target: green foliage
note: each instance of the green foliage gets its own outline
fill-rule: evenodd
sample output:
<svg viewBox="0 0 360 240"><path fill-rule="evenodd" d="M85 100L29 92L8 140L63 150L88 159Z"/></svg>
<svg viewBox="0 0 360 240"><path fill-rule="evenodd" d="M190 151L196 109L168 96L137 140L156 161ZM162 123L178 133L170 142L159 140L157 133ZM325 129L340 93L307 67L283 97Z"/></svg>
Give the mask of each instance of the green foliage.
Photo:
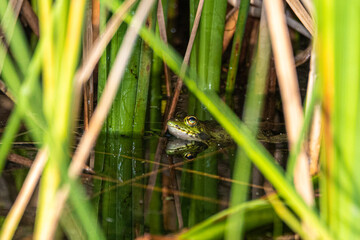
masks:
<svg viewBox="0 0 360 240"><path fill-rule="evenodd" d="M181 236L182 238L221 237L226 228L224 217L243 211L247 220L247 229L274 222L273 205L277 214L295 231L305 238L315 237L325 239L356 239L360 233L360 229L357 223L360 219L358 186L360 186L359 165L360 149L356 146L360 140L359 82L360 53L359 49L360 35L360 5L355 1L334 1L316 0L317 9L316 22L318 26L315 44L318 55L318 67L320 84L315 86L315 93L309 101L301 136L290 155L286 172L277 165L272 157L256 139L248 128L218 96L221 60L221 48L217 46L215 51L209 51L211 43L221 44L226 4L222 1L206 1L203 18L201 23L202 29L195 45L197 50L191 55L196 59L186 73L180 73L181 59L171 47L165 46L153 32L143 27L140 33L141 37L153 50L156 54L164 58L168 66L182 78L191 92L229 133L238 145L277 190L280 198L270 200L272 205L263 200L242 203L209 218ZM49 228L48 211L54 212L57 208L54 204L57 192L63 184L69 184L70 197L69 202L74 211L76 220L90 239L104 239L103 233L97 225L96 216L91 208L79 183L69 179L67 174L72 138L72 132L75 121L74 76L79 60L83 16L85 1L49 1L43 0L38 3L40 17L41 37L33 53L19 23L8 8L8 1L0 1L1 24L9 49L0 43L0 56L1 76L15 98L16 105L1 140L0 153L0 171L2 171L9 150L22 120L26 125L39 148L47 150L49 160L43 174L40 187L39 206L36 222L35 238L41 236ZM307 206L296 191L292 182L293 171L303 139L310 125L314 105L319 102L323 105L324 115L324 142L321 157L322 170L320 176L320 209L315 209ZM122 85L119 108L125 111L124 117L131 120L125 123L120 115L112 120L119 126L132 126L136 100L136 94L141 95L147 93L148 75L144 76L140 85L145 89L134 91L139 85L137 81L139 67L148 74L149 55L141 59L147 61L144 65L137 54L128 69L128 80ZM100 66L100 94L110 66L103 56ZM113 57L121 43L119 34L104 55ZM6 228L9 223L2 220L2 233L12 237L18 223L13 223L10 230ZM305 222L317 235L311 235L302 229L301 221ZM101 22L103 30L106 21L106 12L103 5L102 10L105 14ZM138 192L133 201L138 203L142 196L143 192ZM138 41L138 52L144 53L139 46L147 46ZM193 1L191 6L193 15L197 1ZM135 165L130 167L131 172L142 167ZM145 119L143 115L137 124L142 125ZM137 103L146 104L139 97ZM131 110L127 110L124 106L129 106ZM139 133L144 130L140 126Z"/></svg>
<svg viewBox="0 0 360 240"><path fill-rule="evenodd" d="M322 152L322 169L320 177L320 189L322 193L320 200L321 215L333 232L336 239L349 239L358 238L360 231L359 225L355 223L360 219L359 211L360 207L358 188L360 183L358 171L360 153L358 145L360 138L360 131L359 124L360 118L359 109L360 69L359 71L360 57L359 45L360 35L360 4L356 1L330 1L316 0L318 33L315 43L318 55L319 80L321 84L323 111L324 109L324 148Z"/></svg>
<svg viewBox="0 0 360 240"><path fill-rule="evenodd" d="M181 76L189 89L204 105L218 122L226 129L236 142L245 152L252 161L277 190L280 195L300 218L305 220L318 231L319 235L324 238L330 238L330 234L323 222L319 217L316 211L309 208L298 194L292 184L286 178L283 170L276 164L272 157L254 137L249 130L238 118L230 108L224 104L214 91L201 91L194 80L198 78L194 72L190 70L185 74L180 74L181 60L174 51L168 47L163 46L159 40L143 28L140 33L141 37L151 45L155 53L164 57L168 65L175 72Z"/></svg>

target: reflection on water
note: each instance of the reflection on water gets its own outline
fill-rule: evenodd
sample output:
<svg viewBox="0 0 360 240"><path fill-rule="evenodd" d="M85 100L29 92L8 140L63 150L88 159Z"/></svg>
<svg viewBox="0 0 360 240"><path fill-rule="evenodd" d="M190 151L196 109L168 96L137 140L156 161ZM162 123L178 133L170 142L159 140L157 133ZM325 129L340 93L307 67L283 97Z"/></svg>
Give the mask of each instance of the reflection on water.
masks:
<svg viewBox="0 0 360 240"><path fill-rule="evenodd" d="M141 160L143 157L143 143L142 139L136 139L124 138L116 135L100 136L97 144L95 158L95 172L99 175L105 178L94 180L93 198L92 199L97 210L100 224L101 224L105 233L109 239L115 239L119 237L126 239L132 239L138 234L142 234L144 230L144 222L143 213L144 189L133 184L144 185L145 178L141 178L145 171L145 165Z"/></svg>

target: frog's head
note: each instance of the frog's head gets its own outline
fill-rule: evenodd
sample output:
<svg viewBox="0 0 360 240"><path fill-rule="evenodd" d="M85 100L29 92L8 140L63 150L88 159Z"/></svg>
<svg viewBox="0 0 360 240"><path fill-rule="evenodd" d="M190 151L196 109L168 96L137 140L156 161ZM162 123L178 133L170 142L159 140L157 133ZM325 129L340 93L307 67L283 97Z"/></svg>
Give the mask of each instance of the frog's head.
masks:
<svg viewBox="0 0 360 240"><path fill-rule="evenodd" d="M168 121L167 124L169 132L176 137L180 139L192 141L200 141L200 142L209 140L211 138L209 134L207 133L203 123L200 121L194 116L187 116L181 121L182 120L173 119Z"/></svg>

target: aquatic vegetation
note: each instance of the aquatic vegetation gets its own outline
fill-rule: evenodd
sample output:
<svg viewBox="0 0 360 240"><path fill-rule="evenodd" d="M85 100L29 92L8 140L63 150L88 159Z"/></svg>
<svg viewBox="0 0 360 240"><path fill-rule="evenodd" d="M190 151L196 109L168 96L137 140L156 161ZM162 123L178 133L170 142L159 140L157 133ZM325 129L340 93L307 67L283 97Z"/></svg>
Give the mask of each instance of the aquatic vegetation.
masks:
<svg viewBox="0 0 360 240"><path fill-rule="evenodd" d="M195 41L184 59L166 41L166 13L174 11L174 1L134 0L93 2L90 12L86 1L52 1L40 0L31 4L20 1L0 1L0 14L3 37L0 44L1 89L15 104L1 137L0 154L0 172L4 171L9 154L23 122L38 152L13 206L1 222L0 239L12 239L36 186L40 182L33 238L53 239L59 225L63 226L66 237L77 239L102 239L123 236L134 239L148 232L155 234L178 231L184 227L191 227L189 231L177 236L184 239L244 237L251 229L270 224L273 237L284 234L284 224L305 239L355 239L360 235L357 224L359 203L357 164L360 152L357 147L359 133L359 72L360 52L358 46L360 36L359 5L354 1L313 1L287 0L286 15L282 0L242 1L237 12L235 6L232 17L238 16L232 49L223 49L223 34L230 30L226 28L227 1L210 0L189 0L190 27L196 30L189 38ZM164 136L167 125L159 119L170 119L181 89L174 90L174 99L170 101L172 91L168 68L179 77L176 85L181 87L183 81L190 92L181 93L189 97L187 112L203 120L216 120L220 125L211 125L210 132L195 117L188 117L181 124L206 129L202 132L194 132L202 144L195 146L196 154L179 163L169 158L167 164L160 160L167 140ZM269 107L264 92L275 95L274 84L277 75L281 98L280 108L275 100L271 112L280 111L284 117L289 151L286 166L281 167L257 137L262 111ZM237 144L236 157L228 163L232 166L231 178L224 178L232 184L230 207L217 214L220 205L224 209L228 203L218 199L218 172L218 163L223 159L208 149L210 139L230 141ZM298 34L313 38L308 82L304 111L295 65L307 59L298 60L292 54L302 43ZM97 191L91 204L78 178L97 140L95 160L90 162L95 171L93 188ZM249 200L250 178L253 163L271 185L260 186L266 192L263 200ZM92 74L98 80L96 108L92 113L90 101L95 103L91 84L84 87L85 103L81 105L82 88ZM74 135L81 107L85 108L85 128L78 141ZM152 136L161 131L160 137L152 139L150 150L144 151L144 140L135 136L143 136L148 128ZM18 20L21 7L36 17L29 21L30 30ZM96 26L88 15L98 16L99 36L94 42L89 28ZM162 212L162 206L177 219L169 223L153 212ZM232 96L245 99L243 106L238 107ZM243 77L248 79L246 87L234 81ZM181 171L181 188L178 183L176 171ZM166 81L161 81L163 61ZM176 145L172 150L188 154ZM192 188L191 194L184 190L184 186ZM98 74L93 70L99 61ZM230 148L227 155L236 155ZM166 103L162 102L162 96L167 96ZM39 26L34 23L37 15ZM198 155L198 149L206 152ZM100 155L104 150L108 155Z"/></svg>

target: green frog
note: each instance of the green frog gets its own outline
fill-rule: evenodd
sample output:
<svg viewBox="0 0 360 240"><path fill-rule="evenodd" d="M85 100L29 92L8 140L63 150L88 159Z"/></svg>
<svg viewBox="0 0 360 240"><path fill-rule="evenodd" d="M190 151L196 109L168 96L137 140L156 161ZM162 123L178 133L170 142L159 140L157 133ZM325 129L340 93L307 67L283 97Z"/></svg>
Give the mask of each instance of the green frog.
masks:
<svg viewBox="0 0 360 240"><path fill-rule="evenodd" d="M191 141L195 141L202 142L208 145L210 145L215 142L224 143L229 143L233 141L229 134L215 121L202 121L198 120L195 116L186 116L182 121L178 119L172 119L167 122L168 129L171 134L176 137L183 140Z"/></svg>
<svg viewBox="0 0 360 240"><path fill-rule="evenodd" d="M229 134L215 121L202 121L198 120L195 116L187 116L182 120L176 119L172 119L167 122L168 129L171 134L176 137L183 140L191 141L195 141L204 143L209 146L214 144L214 143L227 145L233 141ZM262 131L259 131L257 137L259 141L271 143L282 143L287 141L287 137L286 134L273 135L273 136L266 134Z"/></svg>

